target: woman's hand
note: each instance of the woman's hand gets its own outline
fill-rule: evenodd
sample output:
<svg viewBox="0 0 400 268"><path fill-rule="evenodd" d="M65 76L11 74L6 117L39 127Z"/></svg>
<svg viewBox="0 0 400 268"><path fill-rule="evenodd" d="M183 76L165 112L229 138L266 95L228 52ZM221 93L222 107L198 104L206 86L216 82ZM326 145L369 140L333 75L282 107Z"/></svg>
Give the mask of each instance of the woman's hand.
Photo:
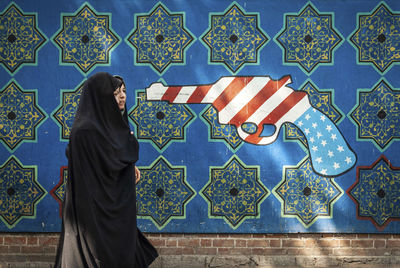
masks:
<svg viewBox="0 0 400 268"><path fill-rule="evenodd" d="M135 165L135 183L137 184L139 182L140 178L140 171ZM132 130L130 133L132 135L134 134Z"/></svg>
<svg viewBox="0 0 400 268"><path fill-rule="evenodd" d="M139 182L140 178L140 171L135 165L135 183L137 184Z"/></svg>

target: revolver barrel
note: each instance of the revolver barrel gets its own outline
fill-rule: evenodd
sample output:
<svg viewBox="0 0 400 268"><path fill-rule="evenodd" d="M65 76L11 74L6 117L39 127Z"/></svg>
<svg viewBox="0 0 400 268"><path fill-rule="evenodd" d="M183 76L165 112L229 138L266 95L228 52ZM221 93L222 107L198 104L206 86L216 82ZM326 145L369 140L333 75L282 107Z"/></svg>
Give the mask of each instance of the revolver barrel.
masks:
<svg viewBox="0 0 400 268"><path fill-rule="evenodd" d="M350 169L356 163L356 156L332 121L325 115L311 106L307 93L302 91L296 91L286 85L291 83L291 76L285 76L278 80L274 80L267 76L251 76L233 77L223 77L213 84L188 86L165 86L161 83L155 83L146 89L147 100L167 101L171 103L189 104L194 103L210 103L218 112L218 123L223 124L230 124L236 126L238 134L245 142L260 145L266 145L274 142L277 138L282 124L287 122L296 125L305 135L308 145L308 149L312 165L315 172L324 176L336 176ZM269 136L262 136L264 125L275 125L275 132ZM255 132L249 133L242 126L246 123L253 123L257 128Z"/></svg>
<svg viewBox="0 0 400 268"><path fill-rule="evenodd" d="M235 125L241 138L250 143L266 145L274 142L281 126L285 122L293 122L306 110L310 107L306 92L295 91L285 85L292 83L290 76L286 76L278 80L274 80L267 76L251 76L233 77L224 77L212 84L192 86L165 86L160 83L153 83L146 91L148 100L157 100L183 104L198 103L210 103L218 112L218 121L222 124L228 124ZM260 137L264 124L268 124L275 125L277 131L271 137ZM257 127L256 133L248 133L240 127L245 123L254 123Z"/></svg>

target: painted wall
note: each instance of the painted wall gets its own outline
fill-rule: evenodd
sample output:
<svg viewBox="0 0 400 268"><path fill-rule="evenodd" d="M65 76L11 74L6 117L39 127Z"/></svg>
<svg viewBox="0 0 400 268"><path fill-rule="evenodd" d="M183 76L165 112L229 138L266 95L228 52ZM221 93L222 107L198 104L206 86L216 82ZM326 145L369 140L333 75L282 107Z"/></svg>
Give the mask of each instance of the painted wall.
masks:
<svg viewBox="0 0 400 268"><path fill-rule="evenodd" d="M143 178L137 186L139 228L148 232L217 233L285 233L289 232L396 233L400 232L400 154L398 140L400 136L400 80L398 63L400 59L400 1L257 1L102 1L26 1L0 2L0 232L52 232L60 230L60 212L65 182L68 178L67 162L64 153L83 81L94 72L104 71L123 76L127 85L130 123L140 142L141 150L138 164Z"/></svg>

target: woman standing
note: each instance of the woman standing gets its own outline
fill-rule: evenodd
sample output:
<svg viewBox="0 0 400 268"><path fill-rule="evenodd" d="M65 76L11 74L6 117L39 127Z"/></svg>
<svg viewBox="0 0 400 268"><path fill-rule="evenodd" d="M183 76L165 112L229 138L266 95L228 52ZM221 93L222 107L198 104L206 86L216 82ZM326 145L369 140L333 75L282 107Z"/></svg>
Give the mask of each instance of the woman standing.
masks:
<svg viewBox="0 0 400 268"><path fill-rule="evenodd" d="M72 128L67 152L68 160L68 176L63 207L63 225L56 259L55 267L71 268L96 267L121 267L138 268L147 267L158 255L154 248L136 227L136 192L135 181L140 180L140 172L134 165L138 158L139 144L130 130L127 117L126 106L125 84L121 77L114 77L107 73L97 73L88 79L84 84L79 105Z"/></svg>

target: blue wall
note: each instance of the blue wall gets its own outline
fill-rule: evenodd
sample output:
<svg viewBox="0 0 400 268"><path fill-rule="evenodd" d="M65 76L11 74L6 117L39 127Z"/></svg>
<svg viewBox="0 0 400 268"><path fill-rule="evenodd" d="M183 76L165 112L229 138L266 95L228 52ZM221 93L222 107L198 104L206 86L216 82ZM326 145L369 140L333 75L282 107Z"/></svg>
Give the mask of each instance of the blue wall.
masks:
<svg viewBox="0 0 400 268"><path fill-rule="evenodd" d="M127 85L127 103L131 126L140 142L140 159L137 164L142 172L142 179L137 186L139 226L143 231L154 232L210 233L367 232L399 233L400 229L400 152L399 147L400 119L400 1L390 0L381 2L365 0L337 1L259 0L241 1L159 1L32 1L0 2L0 232L53 232L61 230L60 206L65 182L68 178L67 163L64 152L82 84L90 74L103 71L123 76ZM326 150L324 161L334 172L327 177L318 167L320 161L312 153L323 149L322 138L314 136L303 137L307 132L300 121L306 121L306 113L293 124L286 123L281 127L276 140L268 145L258 145L239 136L235 126L227 124L219 117L217 104L176 101L172 103L152 99L144 93L152 83L159 82L165 85L194 86L212 84L225 77L250 77L254 76L279 80L290 75L291 83L283 87L307 93L311 105L324 115L327 124L338 130L339 141L333 138L329 144L335 151L331 157ZM339 154L341 145L350 157L345 168L346 157ZM242 126L249 133L253 133L255 125ZM263 135L269 135L275 130L266 128Z"/></svg>

